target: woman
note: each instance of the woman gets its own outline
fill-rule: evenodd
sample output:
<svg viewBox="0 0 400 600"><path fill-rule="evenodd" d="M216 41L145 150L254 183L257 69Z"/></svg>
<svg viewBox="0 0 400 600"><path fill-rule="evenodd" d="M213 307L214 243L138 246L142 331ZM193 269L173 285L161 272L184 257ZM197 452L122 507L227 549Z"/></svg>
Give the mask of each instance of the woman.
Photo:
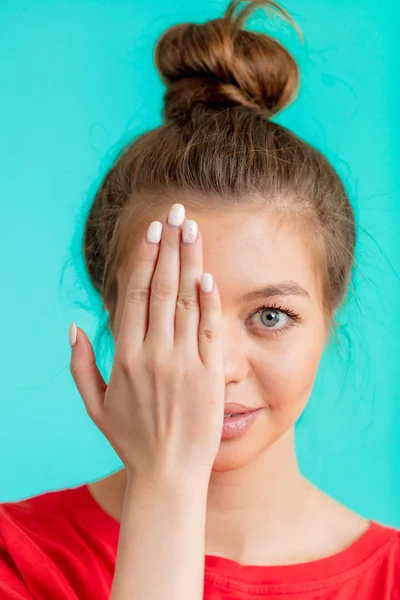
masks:
<svg viewBox="0 0 400 600"><path fill-rule="evenodd" d="M158 41L155 60L166 86L164 124L131 142L108 173L95 198L85 228L84 249L89 278L104 300L115 345L115 356L108 386L99 372L92 347L85 333L71 324L71 372L88 413L123 461L124 468L94 483L52 492L0 506L0 598L21 599L201 600L270 598L311 600L388 599L400 598L400 532L359 516L321 492L300 474L295 453L294 426L310 397L320 358L334 326L335 311L344 302L353 264L356 232L352 207L338 175L321 153L270 118L290 103L299 86L298 66L286 49L268 35L242 30L246 18L260 3L255 0L235 15L238 1L232 1L222 19L172 27ZM275 2L264 2L278 9L285 18L291 19Z"/></svg>

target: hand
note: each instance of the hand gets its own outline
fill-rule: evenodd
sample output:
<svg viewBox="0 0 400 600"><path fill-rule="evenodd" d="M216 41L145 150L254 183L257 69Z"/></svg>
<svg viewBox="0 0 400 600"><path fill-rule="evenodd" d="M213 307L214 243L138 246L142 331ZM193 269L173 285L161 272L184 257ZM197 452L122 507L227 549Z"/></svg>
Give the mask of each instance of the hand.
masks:
<svg viewBox="0 0 400 600"><path fill-rule="evenodd" d="M199 231L194 243L181 243L181 225L173 226L165 222L160 244L147 242L145 235L141 242L126 292L121 323L115 346L114 360L108 386L104 381L96 365L96 359L90 342L83 330L77 328L77 339L72 348L71 373L91 419L106 437L121 459L132 477L166 476L179 477L194 473L196 477L200 471L209 477L220 444L223 424L225 384L223 365L221 304L217 286L208 294L199 289L203 265L202 237Z"/></svg>

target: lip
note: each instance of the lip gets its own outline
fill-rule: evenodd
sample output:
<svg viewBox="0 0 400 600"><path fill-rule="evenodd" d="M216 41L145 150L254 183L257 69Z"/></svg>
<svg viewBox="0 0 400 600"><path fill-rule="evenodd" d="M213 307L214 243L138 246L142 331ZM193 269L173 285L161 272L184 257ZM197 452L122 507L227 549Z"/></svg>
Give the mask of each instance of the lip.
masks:
<svg viewBox="0 0 400 600"><path fill-rule="evenodd" d="M262 407L248 407L240 404L232 403L228 403L224 405L224 415L231 414L243 414L247 413L252 412Z"/></svg>
<svg viewBox="0 0 400 600"><path fill-rule="evenodd" d="M263 409L260 408L249 412L247 412L244 414L240 414L234 417L224 417L224 421L221 434L221 440L231 440L235 438L239 437L243 435L248 431L252 424L257 418Z"/></svg>

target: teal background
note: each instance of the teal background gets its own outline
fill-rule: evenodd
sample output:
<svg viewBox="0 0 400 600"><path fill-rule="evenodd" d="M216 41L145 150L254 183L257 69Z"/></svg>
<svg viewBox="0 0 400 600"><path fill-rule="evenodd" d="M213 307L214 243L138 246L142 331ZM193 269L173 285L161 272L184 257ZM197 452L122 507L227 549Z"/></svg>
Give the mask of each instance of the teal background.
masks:
<svg viewBox="0 0 400 600"><path fill-rule="evenodd" d="M202 21L220 16L228 2L183 1L142 3L124 0L50 0L13 2L3 0L0 9L1 124L0 153L1 209L0 231L1 333L0 458L0 501L16 500L50 490L73 486L102 477L121 466L121 461L87 415L69 370L68 328L72 319L94 340L102 313L100 303L87 282L80 255L83 220L94 192L116 152L135 135L160 123L164 88L153 65L152 48L163 30L177 21ZM301 470L316 484L349 507L368 517L400 528L400 215L399 176L400 157L398 96L399 8L393 1L345 0L292 1L284 2L305 36L305 46L281 18L270 21L259 9L245 26L276 35L294 54L301 65L302 85L297 102L275 118L324 151L339 171L351 195L359 226L354 291L339 320L338 345L332 344L323 355L311 399L296 431Z"/></svg>

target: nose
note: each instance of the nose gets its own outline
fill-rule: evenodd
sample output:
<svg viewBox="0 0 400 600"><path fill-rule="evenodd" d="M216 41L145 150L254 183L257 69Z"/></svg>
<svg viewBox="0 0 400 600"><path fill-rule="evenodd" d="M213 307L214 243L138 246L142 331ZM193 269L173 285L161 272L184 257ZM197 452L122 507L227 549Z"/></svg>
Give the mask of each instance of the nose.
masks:
<svg viewBox="0 0 400 600"><path fill-rule="evenodd" d="M223 329L223 343L224 363L225 385L234 382L238 383L246 379L248 371L248 364L242 332L238 331L228 320L224 320Z"/></svg>

